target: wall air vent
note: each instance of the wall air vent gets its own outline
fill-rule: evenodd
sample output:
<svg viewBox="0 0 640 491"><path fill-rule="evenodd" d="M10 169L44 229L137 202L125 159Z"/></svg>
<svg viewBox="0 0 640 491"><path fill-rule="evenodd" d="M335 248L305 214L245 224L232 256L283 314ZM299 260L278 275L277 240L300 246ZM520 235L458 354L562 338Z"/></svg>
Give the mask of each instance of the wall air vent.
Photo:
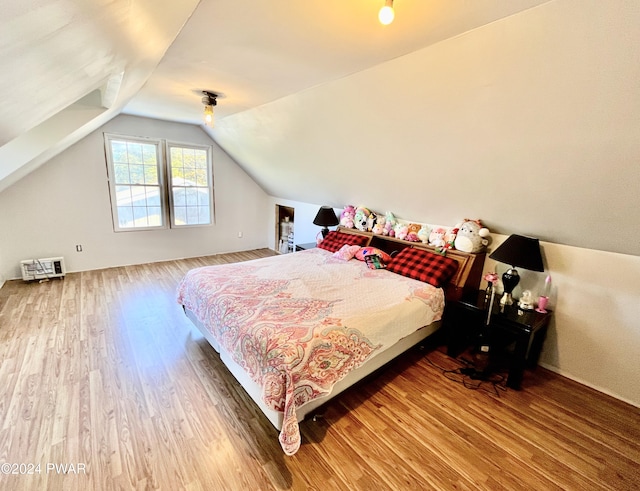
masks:
<svg viewBox="0 0 640 491"><path fill-rule="evenodd" d="M21 265L22 277L24 281L37 280L46 280L52 278L61 278L65 276L65 266L63 257L55 257L53 258L30 259L21 261Z"/></svg>

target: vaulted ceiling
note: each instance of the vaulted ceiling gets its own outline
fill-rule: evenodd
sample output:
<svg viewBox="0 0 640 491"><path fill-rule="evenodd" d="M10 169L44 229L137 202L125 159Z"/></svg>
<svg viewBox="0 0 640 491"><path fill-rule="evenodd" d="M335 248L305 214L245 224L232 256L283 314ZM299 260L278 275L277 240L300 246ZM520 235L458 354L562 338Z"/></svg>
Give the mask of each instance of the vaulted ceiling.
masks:
<svg viewBox="0 0 640 491"><path fill-rule="evenodd" d="M396 20L389 26L381 26L376 17L383 0L313 0L282 2L270 0L92 0L0 0L2 14L0 34L0 191L120 113L124 113L201 125L201 92L204 88L221 94L216 111L216 121L284 97L347 76L548 1L539 0L395 0Z"/></svg>

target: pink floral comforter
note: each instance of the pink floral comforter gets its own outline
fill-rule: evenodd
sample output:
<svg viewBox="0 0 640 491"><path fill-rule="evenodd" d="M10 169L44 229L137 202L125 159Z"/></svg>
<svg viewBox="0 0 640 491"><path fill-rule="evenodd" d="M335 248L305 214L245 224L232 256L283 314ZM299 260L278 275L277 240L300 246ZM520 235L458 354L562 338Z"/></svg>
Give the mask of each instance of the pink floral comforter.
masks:
<svg viewBox="0 0 640 491"><path fill-rule="evenodd" d="M262 398L268 407L284 413L284 420L279 439L285 453L292 456L299 448L301 439L295 410L306 402L330 393L335 383L378 353L419 328L440 319L444 306L444 294L441 289L382 270L371 270L362 262L356 260L344 261L321 249L304 251L245 262L198 268L188 272L178 287L177 301L193 312L214 338L263 390Z"/></svg>

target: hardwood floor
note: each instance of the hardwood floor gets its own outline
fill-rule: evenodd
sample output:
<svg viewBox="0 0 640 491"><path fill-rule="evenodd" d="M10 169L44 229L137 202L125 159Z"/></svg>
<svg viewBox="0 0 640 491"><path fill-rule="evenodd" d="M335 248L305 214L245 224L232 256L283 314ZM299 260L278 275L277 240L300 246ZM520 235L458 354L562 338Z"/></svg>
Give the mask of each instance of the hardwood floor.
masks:
<svg viewBox="0 0 640 491"><path fill-rule="evenodd" d="M324 417L301 423L304 443L293 458L283 455L275 432L175 302L176 284L189 268L270 255L268 249L250 252L70 274L64 279L41 283L7 282L0 290L0 457L2 490L53 489L281 490L478 489L640 489L640 410L540 368L525 375L522 391L466 388L442 371L460 366L439 348L414 349L336 399L325 408Z"/></svg>

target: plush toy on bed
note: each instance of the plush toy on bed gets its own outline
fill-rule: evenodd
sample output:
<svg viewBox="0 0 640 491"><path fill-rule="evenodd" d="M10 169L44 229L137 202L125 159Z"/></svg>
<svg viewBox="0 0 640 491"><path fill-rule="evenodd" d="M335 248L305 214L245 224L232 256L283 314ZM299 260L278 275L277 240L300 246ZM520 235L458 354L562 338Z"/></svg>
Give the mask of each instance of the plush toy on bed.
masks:
<svg viewBox="0 0 640 491"><path fill-rule="evenodd" d="M374 226L372 228L372 233L380 235L384 235L385 228L384 228L386 220L385 216L378 214L376 217L376 222Z"/></svg>
<svg viewBox="0 0 640 491"><path fill-rule="evenodd" d="M431 228L427 225L423 224L417 234L420 241L424 244L428 244L430 232L431 232Z"/></svg>
<svg viewBox="0 0 640 491"><path fill-rule="evenodd" d="M454 243L456 249L464 252L475 253L482 251L489 243L490 233L488 228L483 227L480 220L474 220L464 219L464 221L459 225L457 234Z"/></svg>
<svg viewBox="0 0 640 491"><path fill-rule="evenodd" d="M458 226L448 230L446 233L444 238L445 242L444 248L445 250L454 249L455 247L455 241L457 234L459 230Z"/></svg>
<svg viewBox="0 0 640 491"><path fill-rule="evenodd" d="M363 231L367 231L367 224L370 213L368 209L362 206L358 206L355 211L354 220L354 224L356 229Z"/></svg>
<svg viewBox="0 0 640 491"><path fill-rule="evenodd" d="M446 233L446 229L442 227L434 227L431 231L429 237L429 245L436 248L442 248L445 246L445 242L444 237Z"/></svg>
<svg viewBox="0 0 640 491"><path fill-rule="evenodd" d="M395 227L394 228L395 237L402 240L406 239L406 238L408 234L408 225L400 223L397 223Z"/></svg>
<svg viewBox="0 0 640 491"><path fill-rule="evenodd" d="M340 225L346 228L355 228L354 218L355 220L355 207L351 205L346 205L341 214L340 221Z"/></svg>
<svg viewBox="0 0 640 491"><path fill-rule="evenodd" d="M385 214L385 221L383 229L383 234L391 237L395 236L394 226L396 225L396 219L392 212L388 211Z"/></svg>
<svg viewBox="0 0 640 491"><path fill-rule="evenodd" d="M419 224L411 223L408 226L408 232L406 238L405 236L405 240L412 242L420 242L420 238L418 237L418 233L421 227Z"/></svg>
<svg viewBox="0 0 640 491"><path fill-rule="evenodd" d="M366 231L371 232L372 232L374 227L377 222L377 214L371 211L370 211L368 216L367 218Z"/></svg>

